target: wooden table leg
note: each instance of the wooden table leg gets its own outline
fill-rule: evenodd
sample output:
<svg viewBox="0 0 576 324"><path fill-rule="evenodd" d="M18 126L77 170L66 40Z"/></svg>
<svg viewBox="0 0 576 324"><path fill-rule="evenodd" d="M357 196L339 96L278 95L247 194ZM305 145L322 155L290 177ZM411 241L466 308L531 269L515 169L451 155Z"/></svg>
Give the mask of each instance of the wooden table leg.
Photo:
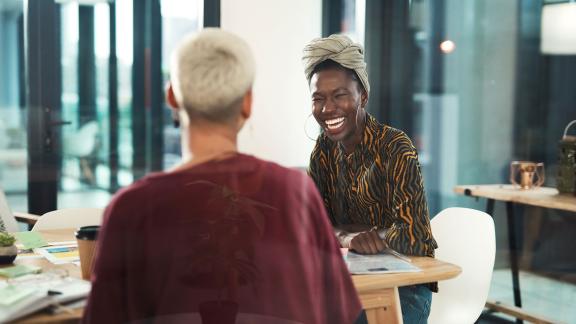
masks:
<svg viewBox="0 0 576 324"><path fill-rule="evenodd" d="M398 287L372 291L360 294L360 299L365 310L368 321L369 324L380 324L382 323L399 324L403 323L401 311L401 307L399 299Z"/></svg>

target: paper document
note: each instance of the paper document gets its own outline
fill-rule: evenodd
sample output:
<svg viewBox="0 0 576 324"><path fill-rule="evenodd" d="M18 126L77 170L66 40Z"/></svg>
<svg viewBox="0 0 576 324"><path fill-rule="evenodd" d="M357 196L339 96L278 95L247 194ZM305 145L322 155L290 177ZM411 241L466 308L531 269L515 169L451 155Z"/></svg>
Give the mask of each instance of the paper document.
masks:
<svg viewBox="0 0 576 324"><path fill-rule="evenodd" d="M411 262L411 259L407 256L396 251L390 248L386 248L382 253L386 254L390 254L402 260L409 262Z"/></svg>
<svg viewBox="0 0 576 324"><path fill-rule="evenodd" d="M34 251L43 256L48 260L54 264L71 263L79 261L79 253L78 248L76 243L72 244L56 246L52 246L35 249Z"/></svg>
<svg viewBox="0 0 576 324"><path fill-rule="evenodd" d="M90 282L75 278L67 277L60 277L48 274L36 274L23 276L9 282L5 281L0 281L0 323L8 322L54 304L60 304L85 298L89 294L91 287Z"/></svg>
<svg viewBox="0 0 576 324"><path fill-rule="evenodd" d="M43 258L44 256L38 253L34 252L34 250L32 249L19 249L17 257L17 261L25 259L32 259Z"/></svg>
<svg viewBox="0 0 576 324"><path fill-rule="evenodd" d="M377 274L388 273L411 272L418 272L422 270L411 263L391 254L383 253L371 255L361 255L350 251L347 256L347 263L349 270L352 274Z"/></svg>

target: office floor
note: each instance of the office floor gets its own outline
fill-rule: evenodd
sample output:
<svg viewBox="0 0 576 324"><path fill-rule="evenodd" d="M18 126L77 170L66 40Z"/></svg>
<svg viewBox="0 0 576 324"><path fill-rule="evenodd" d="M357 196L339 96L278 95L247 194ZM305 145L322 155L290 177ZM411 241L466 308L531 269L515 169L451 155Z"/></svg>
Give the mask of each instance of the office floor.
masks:
<svg viewBox="0 0 576 324"><path fill-rule="evenodd" d="M523 308L534 314L540 315L555 322L562 323L576 323L576 284L528 272L520 271L520 284ZM499 269L494 271L489 296L490 299L513 305L512 279L511 274L509 269ZM489 315L483 315L478 322L480 324L491 324L510 323L513 318L500 314L493 314Z"/></svg>

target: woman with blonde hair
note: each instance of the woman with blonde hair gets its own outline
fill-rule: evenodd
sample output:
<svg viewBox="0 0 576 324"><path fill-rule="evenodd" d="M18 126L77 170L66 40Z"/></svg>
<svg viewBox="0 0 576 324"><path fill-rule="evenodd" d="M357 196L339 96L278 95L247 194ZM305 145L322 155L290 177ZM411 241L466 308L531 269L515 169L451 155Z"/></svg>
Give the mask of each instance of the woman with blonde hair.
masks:
<svg viewBox="0 0 576 324"><path fill-rule="evenodd" d="M239 322L258 323L351 323L360 315L361 305L334 236L320 197L313 182L306 174L237 152L237 134L252 113L252 86L255 76L254 58L247 44L236 35L217 29L205 29L193 37L184 40L174 55L167 98L182 127L183 162L171 171L149 175L118 193L107 208L92 279L93 287L83 319L88 323L152 322L165 323L199 323L201 316L204 323L235 323L235 317Z"/></svg>

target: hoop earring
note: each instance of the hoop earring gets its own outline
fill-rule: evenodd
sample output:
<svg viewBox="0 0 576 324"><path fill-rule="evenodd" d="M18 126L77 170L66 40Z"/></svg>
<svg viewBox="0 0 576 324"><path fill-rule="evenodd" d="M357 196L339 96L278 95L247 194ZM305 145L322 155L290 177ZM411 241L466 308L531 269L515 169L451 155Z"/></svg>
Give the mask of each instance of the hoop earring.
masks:
<svg viewBox="0 0 576 324"><path fill-rule="evenodd" d="M359 128L358 121L358 117L359 113L357 112L359 112L361 108L360 104L357 108L357 109L355 117L355 124L357 129Z"/></svg>
<svg viewBox="0 0 576 324"><path fill-rule="evenodd" d="M311 116L312 118L312 113L310 113L310 114L307 118L305 122L303 128L304 126L304 132L307 138L315 142L318 141L310 136L309 135L307 130L307 126L310 119Z"/></svg>
<svg viewBox="0 0 576 324"><path fill-rule="evenodd" d="M173 125L175 128L179 128L180 126L180 119L178 114L179 113L173 110L172 113L172 117Z"/></svg>

